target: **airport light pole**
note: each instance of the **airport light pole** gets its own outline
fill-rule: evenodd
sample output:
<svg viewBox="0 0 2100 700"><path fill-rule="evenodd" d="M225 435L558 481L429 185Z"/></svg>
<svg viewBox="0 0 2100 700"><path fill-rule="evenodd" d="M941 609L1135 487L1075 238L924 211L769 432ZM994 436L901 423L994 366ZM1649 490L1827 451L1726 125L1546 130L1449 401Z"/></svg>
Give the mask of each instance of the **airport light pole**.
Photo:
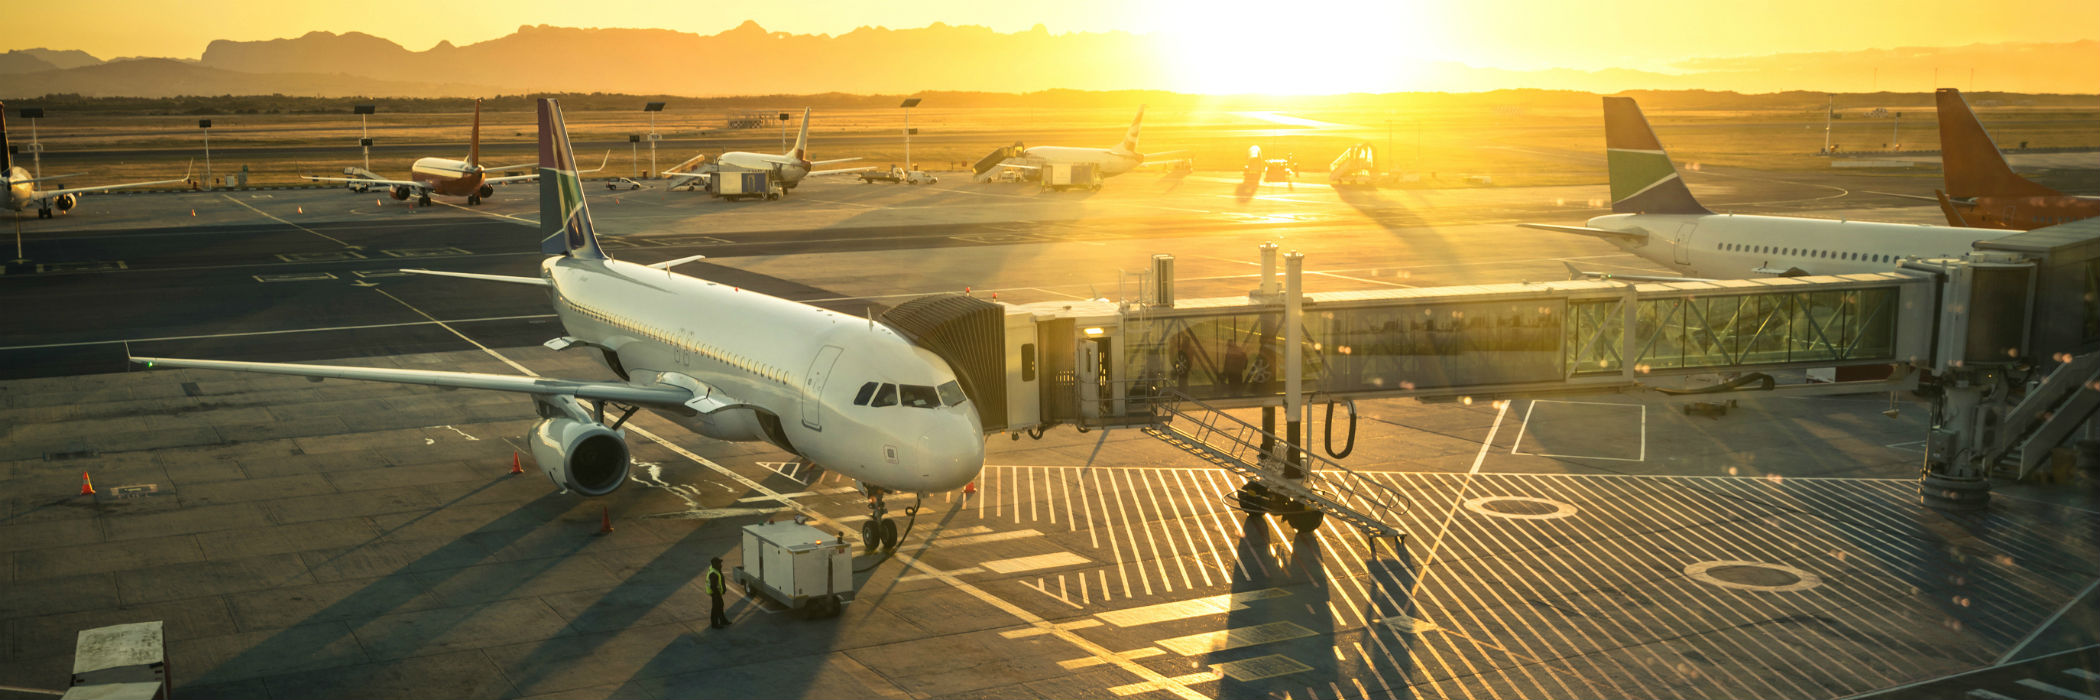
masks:
<svg viewBox="0 0 2100 700"><path fill-rule="evenodd" d="M656 128L656 113L663 111L667 102L647 102L644 108L650 117L650 130L647 138L651 145L651 168L644 176L657 174L657 141L661 139Z"/></svg>
<svg viewBox="0 0 2100 700"><path fill-rule="evenodd" d="M41 153L43 148L37 136L37 121L45 116L43 108L38 107L20 109L20 116L29 120L32 130L32 138L29 147L33 157L34 167L34 177L41 178Z"/></svg>
<svg viewBox="0 0 2100 700"><path fill-rule="evenodd" d="M638 144L641 140L641 134L630 134L629 139L631 150L631 166L639 172L638 161Z"/></svg>
<svg viewBox="0 0 2100 700"><path fill-rule="evenodd" d="M787 153L787 149L786 134L788 121L792 118L790 113L786 112L781 112L777 114L778 120L781 124L781 139L780 152L784 154Z"/></svg>
<svg viewBox="0 0 2100 700"><path fill-rule="evenodd" d="M376 114L376 104L361 104L352 106L354 113L360 116L361 134L360 143L363 153L364 170L370 173L369 150L373 142L368 133L367 115Z"/></svg>
<svg viewBox="0 0 2100 700"><path fill-rule="evenodd" d="M904 100L900 106L904 113L904 137L905 143L904 168L907 179L914 168L911 158L911 149L910 145L912 132L909 122L910 109L917 106L921 103L921 98L914 97Z"/></svg>
<svg viewBox="0 0 2100 700"><path fill-rule="evenodd" d="M207 168L207 172L205 182L209 187L212 183L212 168L209 149L209 130L212 125L212 120L208 119L200 119L198 122L199 127L203 134L204 140L204 152Z"/></svg>

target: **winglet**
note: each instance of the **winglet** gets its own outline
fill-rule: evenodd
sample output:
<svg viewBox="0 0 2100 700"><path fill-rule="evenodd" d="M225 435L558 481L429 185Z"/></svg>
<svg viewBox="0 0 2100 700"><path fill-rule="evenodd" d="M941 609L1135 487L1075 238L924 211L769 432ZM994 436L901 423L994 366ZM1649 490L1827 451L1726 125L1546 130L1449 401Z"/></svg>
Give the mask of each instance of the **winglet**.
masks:
<svg viewBox="0 0 2100 700"><path fill-rule="evenodd" d="M2062 193L2017 175L2009 166L1998 148L1957 89L1941 88L1936 91L1936 98L1946 192L1957 199L1981 196L2022 197L2056 196Z"/></svg>
<svg viewBox="0 0 2100 700"><path fill-rule="evenodd" d="M557 99L542 98L538 102L538 137L540 188L540 225L542 235L542 252L552 255L564 254L578 259L607 259L596 237L577 171L575 159Z"/></svg>
<svg viewBox="0 0 2100 700"><path fill-rule="evenodd" d="M1581 280L1589 278L1589 274L1579 268L1571 262L1563 261L1563 263L1570 275L1569 279L1574 280Z"/></svg>
<svg viewBox="0 0 2100 700"><path fill-rule="evenodd" d="M1608 172L1614 213L1677 214L1711 214L1690 193L1635 100L1627 97L1603 97Z"/></svg>

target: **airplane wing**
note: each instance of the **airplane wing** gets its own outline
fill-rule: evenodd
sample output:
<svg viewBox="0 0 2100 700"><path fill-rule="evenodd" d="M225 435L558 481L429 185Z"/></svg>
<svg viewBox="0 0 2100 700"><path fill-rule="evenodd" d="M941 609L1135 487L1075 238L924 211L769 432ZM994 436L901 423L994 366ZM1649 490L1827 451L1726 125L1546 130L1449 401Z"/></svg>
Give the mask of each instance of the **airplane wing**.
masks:
<svg viewBox="0 0 2100 700"><path fill-rule="evenodd" d="M302 176L305 180L324 182L341 182L374 186L389 187L406 187L421 191L429 188L425 182L364 178L342 178L332 177Z"/></svg>
<svg viewBox="0 0 2100 700"><path fill-rule="evenodd" d="M1155 158L1169 156L1178 155L1188 153L1188 150L1176 150L1142 154L1145 160L1149 161Z"/></svg>
<svg viewBox="0 0 2100 700"><path fill-rule="evenodd" d="M1789 267L1784 269L1765 266L1761 266L1750 271L1754 273L1782 277L1796 277L1807 276L1808 272L1798 267Z"/></svg>
<svg viewBox="0 0 2100 700"><path fill-rule="evenodd" d="M1595 237L1616 242L1639 243L1645 242L1649 236L1644 232L1617 231L1590 227L1527 223L1519 223L1520 227Z"/></svg>
<svg viewBox="0 0 2100 700"><path fill-rule="evenodd" d="M1619 280L1641 282L1695 282L1716 281L1710 279L1679 276L1626 274L1590 271L1582 270L1570 262L1562 261L1570 274L1570 279L1580 280L1584 279Z"/></svg>
<svg viewBox="0 0 2100 700"><path fill-rule="evenodd" d="M1870 194L1909 199L1913 199L1929 201L1937 201L1938 198L1929 196L1888 192L1870 191L1863 191L1867 194Z"/></svg>
<svg viewBox="0 0 2100 700"><path fill-rule="evenodd" d="M483 182L490 185L524 181L537 179L540 176L535 172L534 174L508 176L489 178L484 178Z"/></svg>
<svg viewBox="0 0 2100 700"><path fill-rule="evenodd" d="M189 182L188 178L167 180L130 183L74 188L36 192L36 197L40 199L49 199L64 195L72 195L122 189Z"/></svg>
<svg viewBox="0 0 2100 700"><path fill-rule="evenodd" d="M872 171L877 169L873 166L866 167L815 171L807 173L806 176L817 176L847 174Z"/></svg>
<svg viewBox="0 0 2100 700"><path fill-rule="evenodd" d="M611 151L609 148L602 160L601 165L597 168L589 170L583 170L577 171L579 174L592 173L603 171L609 162Z"/></svg>
<svg viewBox="0 0 2100 700"><path fill-rule="evenodd" d="M483 168L483 172L499 172L526 169L532 169L537 167L537 162L533 163L526 163L497 167L487 167Z"/></svg>
<svg viewBox="0 0 2100 700"><path fill-rule="evenodd" d="M815 161L810 162L812 166L819 165L823 165L849 162L861 160L860 156L859 157L846 158Z"/></svg>
<svg viewBox="0 0 2100 700"><path fill-rule="evenodd" d="M428 270L424 269L401 269L400 272L419 275L437 276L531 285L545 287L550 285L546 279L535 277L512 276Z"/></svg>
<svg viewBox="0 0 2100 700"><path fill-rule="evenodd" d="M149 367L206 369L359 380L458 388L493 390L543 395L569 395L579 399L606 400L661 406L683 406L699 397L691 390L665 384L637 385L622 382L549 379L515 375L322 365L139 357L130 357L131 362Z"/></svg>
<svg viewBox="0 0 2100 700"><path fill-rule="evenodd" d="M681 179L700 178L711 174L711 171L691 171L689 172L670 172L664 173L664 177L668 179Z"/></svg>

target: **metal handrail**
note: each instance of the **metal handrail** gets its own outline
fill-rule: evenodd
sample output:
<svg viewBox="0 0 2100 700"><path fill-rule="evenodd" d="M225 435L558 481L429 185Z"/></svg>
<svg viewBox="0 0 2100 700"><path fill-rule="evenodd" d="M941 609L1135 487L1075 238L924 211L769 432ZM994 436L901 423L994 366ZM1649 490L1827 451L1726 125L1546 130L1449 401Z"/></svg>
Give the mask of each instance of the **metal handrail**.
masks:
<svg viewBox="0 0 2100 700"><path fill-rule="evenodd" d="M1264 456L1260 454L1260 437L1270 434L1253 424L1172 389L1162 389L1158 396L1172 401L1155 401L1153 405L1165 411L1166 417L1179 416L1187 418L1197 429L1185 435L1240 462L1257 465ZM1352 499L1373 506L1381 512L1378 516L1391 520L1412 507L1411 499L1399 490L1357 474L1331 459L1322 457L1303 447L1296 447L1297 451L1310 462L1319 465L1309 469L1307 483L1317 478L1322 488L1316 488L1310 483L1305 484L1305 488L1335 500ZM1201 419L1180 408L1181 403L1192 404L1222 419L1225 427ZM1354 481L1376 490L1367 494L1332 475L1339 472ZM1376 500L1381 493L1399 505ZM1228 445L1218 445L1210 436L1220 436ZM1248 460L1245 455L1250 452L1256 453L1256 460Z"/></svg>

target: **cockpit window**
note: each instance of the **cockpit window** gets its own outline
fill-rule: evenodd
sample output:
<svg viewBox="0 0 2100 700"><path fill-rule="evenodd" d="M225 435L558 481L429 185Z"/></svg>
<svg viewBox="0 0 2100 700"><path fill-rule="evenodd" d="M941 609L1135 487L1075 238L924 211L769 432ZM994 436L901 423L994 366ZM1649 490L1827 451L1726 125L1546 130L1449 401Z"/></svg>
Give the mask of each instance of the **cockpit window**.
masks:
<svg viewBox="0 0 2100 700"><path fill-rule="evenodd" d="M853 402L854 405L858 406L867 405L870 400L873 396L879 384L875 382L867 382L859 390Z"/></svg>
<svg viewBox="0 0 2100 700"><path fill-rule="evenodd" d="M896 385L888 384L881 384L869 405L873 407L880 407L896 405L898 401Z"/></svg>
<svg viewBox="0 0 2100 700"><path fill-rule="evenodd" d="M900 385L902 403L907 406L919 408L933 409L940 407L940 398L934 387L915 385Z"/></svg>
<svg viewBox="0 0 2100 700"><path fill-rule="evenodd" d="M967 399L965 392L961 389L958 382L951 380L936 387L943 405L952 407L958 405Z"/></svg>

